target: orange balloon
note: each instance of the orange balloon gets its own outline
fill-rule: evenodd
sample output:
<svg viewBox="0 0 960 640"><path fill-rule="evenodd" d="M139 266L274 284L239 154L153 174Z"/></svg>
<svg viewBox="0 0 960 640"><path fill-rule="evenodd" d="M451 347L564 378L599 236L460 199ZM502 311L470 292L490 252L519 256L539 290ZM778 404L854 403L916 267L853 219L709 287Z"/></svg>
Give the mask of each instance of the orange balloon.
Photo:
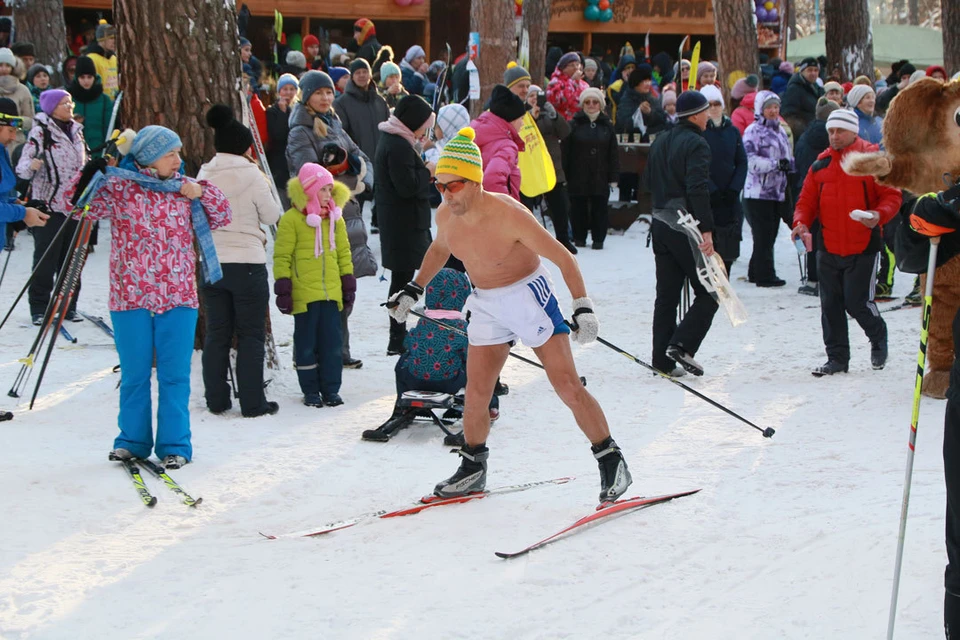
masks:
<svg viewBox="0 0 960 640"><path fill-rule="evenodd" d="M610 7L610 3L609 0L601 0L598 4L598 8L602 11L606 10Z"/></svg>

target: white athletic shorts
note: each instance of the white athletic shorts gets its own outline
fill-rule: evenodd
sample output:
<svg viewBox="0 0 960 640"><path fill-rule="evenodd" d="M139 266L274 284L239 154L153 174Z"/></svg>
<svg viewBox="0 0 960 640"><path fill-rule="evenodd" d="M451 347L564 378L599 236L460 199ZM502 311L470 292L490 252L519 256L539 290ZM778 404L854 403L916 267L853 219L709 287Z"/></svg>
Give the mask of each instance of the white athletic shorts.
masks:
<svg viewBox="0 0 960 640"><path fill-rule="evenodd" d="M554 334L571 332L565 322L557 300L553 292L553 284L548 270L541 264L533 274L511 285L494 289L475 288L464 304L464 313L469 312L468 331L469 344L476 346L486 346L510 343L520 340L527 346L534 348L544 345Z"/></svg>

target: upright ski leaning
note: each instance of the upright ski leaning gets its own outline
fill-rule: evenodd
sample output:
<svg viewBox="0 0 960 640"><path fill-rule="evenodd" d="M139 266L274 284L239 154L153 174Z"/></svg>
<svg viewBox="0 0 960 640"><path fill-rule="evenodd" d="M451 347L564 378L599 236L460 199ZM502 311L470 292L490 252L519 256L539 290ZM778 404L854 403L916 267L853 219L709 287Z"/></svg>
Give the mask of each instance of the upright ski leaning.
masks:
<svg viewBox="0 0 960 640"><path fill-rule="evenodd" d="M482 158L471 127L464 127L445 147L436 165L436 186L444 198L435 215L438 229L415 278L389 299L386 305L393 319L401 324L424 293L424 288L453 254L462 261L475 287L463 309L471 314L468 327L467 388L463 420L466 445L458 451L462 461L456 473L436 485L434 495L443 498L461 496L485 490L489 452L486 443L490 425L488 404L512 343L521 339L540 359L556 392L571 410L579 426L591 443L592 454L598 461L601 479L600 504L615 502L633 482L621 450L611 436L603 410L579 380L567 335L583 345L593 341L598 335L598 321L575 258L541 226L526 208L508 196L483 190ZM572 323L566 324L554 293L551 275L540 259L545 258L557 265L574 299Z"/></svg>

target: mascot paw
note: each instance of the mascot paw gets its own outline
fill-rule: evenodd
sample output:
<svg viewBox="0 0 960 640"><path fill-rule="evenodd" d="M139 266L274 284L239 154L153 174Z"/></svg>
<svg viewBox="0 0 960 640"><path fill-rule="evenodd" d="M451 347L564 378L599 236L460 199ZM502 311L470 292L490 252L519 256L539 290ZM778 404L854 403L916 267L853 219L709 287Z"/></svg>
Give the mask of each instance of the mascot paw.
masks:
<svg viewBox="0 0 960 640"><path fill-rule="evenodd" d="M885 152L871 152L867 153L850 151L845 157L842 162L842 167L844 171L850 175L861 176L871 176L882 177L890 174L893 167L892 158Z"/></svg>
<svg viewBox="0 0 960 640"><path fill-rule="evenodd" d="M924 376L922 384L921 392L924 396L936 399L945 399L950 380L950 371L930 371Z"/></svg>

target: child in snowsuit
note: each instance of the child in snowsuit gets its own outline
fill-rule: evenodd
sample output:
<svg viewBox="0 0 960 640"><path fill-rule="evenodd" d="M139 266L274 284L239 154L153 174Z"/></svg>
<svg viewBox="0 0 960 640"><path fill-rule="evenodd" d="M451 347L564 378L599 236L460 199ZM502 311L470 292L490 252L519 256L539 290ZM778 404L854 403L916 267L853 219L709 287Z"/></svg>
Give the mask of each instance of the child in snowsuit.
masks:
<svg viewBox="0 0 960 640"><path fill-rule="evenodd" d="M467 386L467 323L462 312L463 306L471 291L470 283L465 273L449 268L444 268L439 271L425 290L425 315L434 320L420 319L415 327L407 333L404 343L406 350L400 357L395 367L397 398L391 419L372 433L365 432L364 439L385 441L398 429L405 425L390 424L404 413L398 402L404 392L413 390L442 392L454 395ZM491 420L499 418L499 398L493 394L489 407ZM438 322L451 328L443 328Z"/></svg>
<svg viewBox="0 0 960 640"><path fill-rule="evenodd" d="M192 180L179 174L181 141L175 132L154 124L139 131L119 169L111 168L94 176L86 193L89 220L110 219L111 238L109 306L122 373L118 421L120 429L110 459L148 458L153 450L168 469L178 468L192 459L189 407L191 362L198 312L195 235L204 260L205 280L218 281L220 268L210 231L231 223L231 211L225 195L209 182ZM155 356L159 391L155 445L152 431L151 378ZM107 160L94 160L104 169Z"/></svg>
<svg viewBox="0 0 960 640"><path fill-rule="evenodd" d="M355 299L356 287L349 241L341 209L351 196L349 188L334 180L330 172L319 164L305 163L296 176L288 182L288 195L293 206L281 217L275 242L274 265L276 304L282 313L295 315L294 341L295 363L305 405L316 407L341 405L343 401L339 394L342 375L342 342L340 313L345 305L352 305Z"/></svg>

